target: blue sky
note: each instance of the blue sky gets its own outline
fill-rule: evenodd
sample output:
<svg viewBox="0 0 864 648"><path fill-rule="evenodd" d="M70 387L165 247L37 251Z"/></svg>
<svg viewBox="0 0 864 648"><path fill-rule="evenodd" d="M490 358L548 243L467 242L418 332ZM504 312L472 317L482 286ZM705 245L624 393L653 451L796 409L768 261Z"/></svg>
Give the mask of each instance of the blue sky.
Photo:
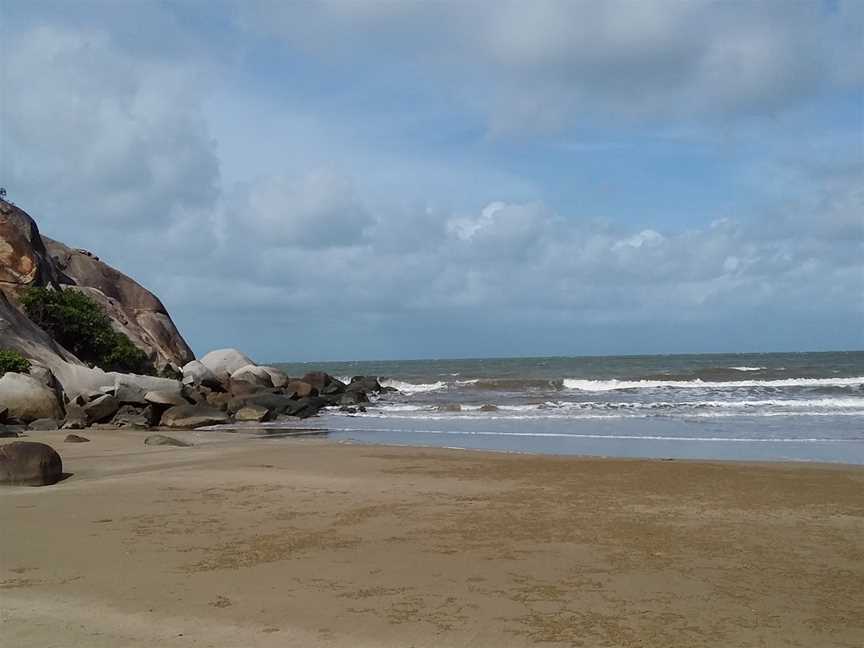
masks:
<svg viewBox="0 0 864 648"><path fill-rule="evenodd" d="M864 2L716 2L661 0L421 3L362 0L315 2L0 2L4 32L0 126L0 181L50 236L92 250L160 295L196 352L232 345L268 361L471 356L839 349L864 347Z"/></svg>

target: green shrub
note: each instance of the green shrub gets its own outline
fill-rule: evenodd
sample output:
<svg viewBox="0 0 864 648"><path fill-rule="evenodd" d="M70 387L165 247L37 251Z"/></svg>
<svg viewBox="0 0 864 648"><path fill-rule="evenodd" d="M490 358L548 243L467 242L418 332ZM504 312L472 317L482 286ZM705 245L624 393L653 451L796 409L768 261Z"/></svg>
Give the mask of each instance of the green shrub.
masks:
<svg viewBox="0 0 864 648"><path fill-rule="evenodd" d="M22 373L28 373L31 365L29 361L18 352L14 350L0 349L0 377L7 372Z"/></svg>
<svg viewBox="0 0 864 648"><path fill-rule="evenodd" d="M154 369L146 354L132 343L127 336L113 329L110 319L98 303L84 293L76 290L52 290L44 288L30 288L21 296L21 303L28 317L43 329L55 340L82 360L105 370L151 374Z"/></svg>

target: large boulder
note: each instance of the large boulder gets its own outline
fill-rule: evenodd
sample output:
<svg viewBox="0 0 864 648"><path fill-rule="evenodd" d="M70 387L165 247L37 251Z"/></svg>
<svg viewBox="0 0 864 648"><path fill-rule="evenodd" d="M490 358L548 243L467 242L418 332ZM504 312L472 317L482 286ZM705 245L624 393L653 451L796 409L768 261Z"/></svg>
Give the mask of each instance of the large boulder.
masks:
<svg viewBox="0 0 864 648"><path fill-rule="evenodd" d="M200 361L194 360L182 367L183 379L183 383L188 385L203 386L218 390L223 388L222 382L218 376L213 371Z"/></svg>
<svg viewBox="0 0 864 648"><path fill-rule="evenodd" d="M60 456L52 447L42 443L16 441L0 446L0 484L38 486L54 484L62 477L62 462Z"/></svg>
<svg viewBox="0 0 864 648"><path fill-rule="evenodd" d="M260 393L248 396L235 398L228 402L227 408L229 412L236 412L245 407L250 406L255 406L264 408L275 414L284 414L296 408L298 401L290 398L284 395L274 394Z"/></svg>
<svg viewBox="0 0 864 648"><path fill-rule="evenodd" d="M163 413L160 424L165 427L178 428L191 428L228 423L230 419L226 412L203 404L191 405L186 404L172 407Z"/></svg>
<svg viewBox="0 0 864 648"><path fill-rule="evenodd" d="M105 394L82 406L89 425L90 424L103 422L113 417L120 407L119 401L113 396L109 394Z"/></svg>
<svg viewBox="0 0 864 648"><path fill-rule="evenodd" d="M63 409L55 391L46 386L38 380L26 374L8 372L0 378L0 404L8 410L7 417L17 419L25 423L39 419L48 418L62 419L64 415Z"/></svg>
<svg viewBox="0 0 864 648"><path fill-rule="evenodd" d="M236 382L245 382L259 387L268 388L274 387L270 373L263 368L253 364L248 364L238 369L231 373L231 378L232 384Z"/></svg>
<svg viewBox="0 0 864 648"><path fill-rule="evenodd" d="M269 409L260 405L250 404L243 407L235 413L234 417L236 422L261 422L269 420L273 417L273 412Z"/></svg>
<svg viewBox="0 0 864 648"><path fill-rule="evenodd" d="M253 361L237 349L229 348L211 351L199 360L218 377L225 373L231 374L239 369L248 365L256 365Z"/></svg>
<svg viewBox="0 0 864 648"><path fill-rule="evenodd" d="M373 376L353 376L345 391L352 392L363 392L367 393L372 392L376 393L382 391L382 387L379 382L377 377Z"/></svg>
<svg viewBox="0 0 864 648"><path fill-rule="evenodd" d="M138 390L145 393L151 391L167 392L176 394L178 395L182 393L182 383L177 380L152 376L148 376L133 374L112 373L108 375L113 376L115 388L118 389L125 387Z"/></svg>
<svg viewBox="0 0 864 648"><path fill-rule="evenodd" d="M324 398L316 396L312 396L292 401L292 404L284 413L290 416L301 418L307 418L318 414L319 411L330 404L328 400Z"/></svg>
<svg viewBox="0 0 864 648"><path fill-rule="evenodd" d="M169 407L176 406L186 405L189 403L180 394L176 394L172 392L156 391L150 391L145 394L145 401L150 404Z"/></svg>
<svg viewBox="0 0 864 648"><path fill-rule="evenodd" d="M298 380L292 380L287 383L284 388L286 394L293 393L296 397L301 398L318 395L318 390L308 383Z"/></svg>
<svg viewBox="0 0 864 648"><path fill-rule="evenodd" d="M265 366L258 367L267 373L270 377L273 388L283 388L290 382L290 378L283 372L275 367Z"/></svg>
<svg viewBox="0 0 864 648"><path fill-rule="evenodd" d="M345 390L346 385L326 372L317 371L307 373L302 377L301 381L307 383L316 389L319 394L331 394L340 393Z"/></svg>

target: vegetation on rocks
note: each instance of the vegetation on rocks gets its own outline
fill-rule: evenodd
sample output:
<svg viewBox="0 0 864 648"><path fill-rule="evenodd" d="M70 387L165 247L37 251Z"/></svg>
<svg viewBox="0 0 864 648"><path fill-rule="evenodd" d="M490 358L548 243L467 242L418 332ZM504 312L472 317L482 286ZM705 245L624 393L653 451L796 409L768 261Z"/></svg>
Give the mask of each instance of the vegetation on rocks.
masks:
<svg viewBox="0 0 864 648"><path fill-rule="evenodd" d="M24 373L28 373L31 365L29 361L18 352L14 350L0 349L0 377L7 372Z"/></svg>
<svg viewBox="0 0 864 648"><path fill-rule="evenodd" d="M21 296L21 304L29 318L61 345L83 360L105 370L146 374L152 374L154 369L147 355L132 343L126 335L113 329L110 319L98 303L80 290L53 290L45 288L30 288Z"/></svg>

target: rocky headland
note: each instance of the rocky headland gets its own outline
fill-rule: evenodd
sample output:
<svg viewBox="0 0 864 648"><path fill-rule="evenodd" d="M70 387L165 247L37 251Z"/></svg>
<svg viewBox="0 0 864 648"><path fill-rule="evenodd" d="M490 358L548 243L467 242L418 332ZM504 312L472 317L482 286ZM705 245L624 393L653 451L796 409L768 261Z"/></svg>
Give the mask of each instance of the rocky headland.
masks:
<svg viewBox="0 0 864 648"><path fill-rule="evenodd" d="M28 371L7 371L0 376L0 436L17 437L31 430L82 430L89 427L145 429L190 429L219 424L252 424L276 420L309 418L328 406L362 410L371 393L386 391L374 377L355 377L347 384L321 371L294 378L274 367L261 366L237 349L214 350L197 360L160 300L139 284L86 250L76 250L42 235L33 218L15 205L0 199L0 351L15 352L29 363ZM83 292L103 309L114 330L125 335L134 346L143 351L157 376L102 370L71 352L28 317L21 305L21 297L31 288ZM1 458L0 482L21 483L7 459ZM36 456L45 450L23 448L15 456ZM44 483L56 482L56 466ZM27 483L36 483L29 463Z"/></svg>

